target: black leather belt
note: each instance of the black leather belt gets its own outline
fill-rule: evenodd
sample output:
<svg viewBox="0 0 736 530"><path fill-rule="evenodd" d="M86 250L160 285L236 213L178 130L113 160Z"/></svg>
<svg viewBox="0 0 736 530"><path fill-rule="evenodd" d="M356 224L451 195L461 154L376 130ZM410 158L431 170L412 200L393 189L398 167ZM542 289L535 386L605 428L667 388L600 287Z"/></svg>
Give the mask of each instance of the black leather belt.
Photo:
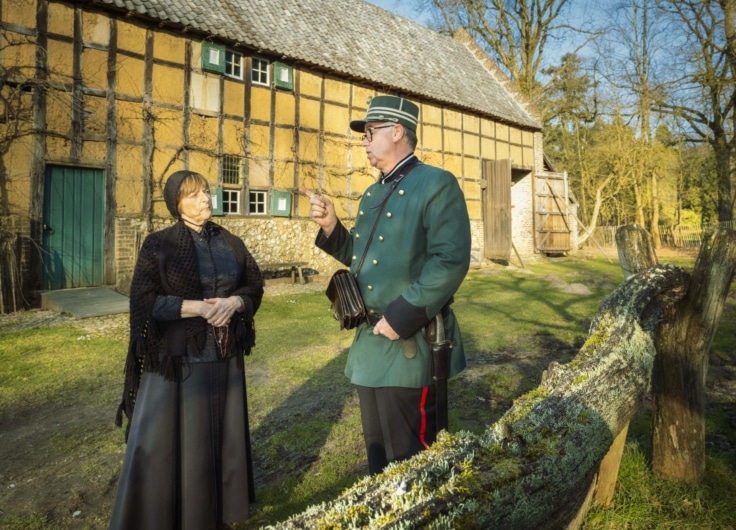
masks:
<svg viewBox="0 0 736 530"><path fill-rule="evenodd" d="M368 312L365 317L365 321L368 325L373 327L379 322L383 315L378 313L372 312ZM444 318L447 318L452 311L451 305L449 304L440 309Z"/></svg>

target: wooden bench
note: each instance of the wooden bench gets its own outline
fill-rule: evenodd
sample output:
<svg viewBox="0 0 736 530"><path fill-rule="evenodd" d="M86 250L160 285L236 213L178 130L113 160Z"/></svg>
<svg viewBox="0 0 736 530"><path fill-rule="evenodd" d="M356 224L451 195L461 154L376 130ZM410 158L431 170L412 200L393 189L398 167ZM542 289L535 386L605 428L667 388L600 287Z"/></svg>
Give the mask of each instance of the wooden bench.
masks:
<svg viewBox="0 0 736 530"><path fill-rule="evenodd" d="M270 263L262 265L261 269L265 271L269 271L290 270L291 273L292 283L296 283L297 274L301 284L305 284L306 280L303 273L303 269L309 264L306 262L280 262L278 263Z"/></svg>

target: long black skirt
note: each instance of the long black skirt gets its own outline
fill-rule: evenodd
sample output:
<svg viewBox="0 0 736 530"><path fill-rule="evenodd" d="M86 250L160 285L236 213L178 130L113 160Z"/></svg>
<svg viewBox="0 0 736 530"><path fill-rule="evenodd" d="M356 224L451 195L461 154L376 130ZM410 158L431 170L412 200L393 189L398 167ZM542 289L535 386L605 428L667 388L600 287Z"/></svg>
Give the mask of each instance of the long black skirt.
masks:
<svg viewBox="0 0 736 530"><path fill-rule="evenodd" d="M221 361L189 364L183 368L183 382L172 382L155 373L143 373L135 406L110 524L110 530L197 530L216 529L219 523L246 520L249 513L249 503L252 499L252 471L244 371L238 368L236 358Z"/></svg>

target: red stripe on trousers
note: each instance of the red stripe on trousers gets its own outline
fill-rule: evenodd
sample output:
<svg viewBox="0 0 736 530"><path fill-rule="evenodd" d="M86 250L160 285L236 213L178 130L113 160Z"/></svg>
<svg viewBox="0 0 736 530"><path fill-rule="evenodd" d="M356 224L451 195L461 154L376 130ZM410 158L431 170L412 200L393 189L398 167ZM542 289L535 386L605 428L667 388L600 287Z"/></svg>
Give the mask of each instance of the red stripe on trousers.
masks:
<svg viewBox="0 0 736 530"><path fill-rule="evenodd" d="M419 436L421 444L426 448L430 447L426 442L425 437L426 433L427 421L425 408L429 387L425 386L423 389L420 404L420 414L421 420L420 431Z"/></svg>

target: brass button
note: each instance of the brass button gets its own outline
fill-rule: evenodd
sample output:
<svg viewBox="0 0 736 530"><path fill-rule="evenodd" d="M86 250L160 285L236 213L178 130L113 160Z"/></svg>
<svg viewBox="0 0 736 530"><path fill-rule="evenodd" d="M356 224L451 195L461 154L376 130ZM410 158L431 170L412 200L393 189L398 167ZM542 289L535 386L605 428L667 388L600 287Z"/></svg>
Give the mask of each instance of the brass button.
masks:
<svg viewBox="0 0 736 530"><path fill-rule="evenodd" d="M361 209L361 211L359 211L359 215L362 216L364 215L364 213Z"/></svg>
<svg viewBox="0 0 736 530"><path fill-rule="evenodd" d="M356 233L354 237L357 239L361 238L360 237L360 234L358 233Z"/></svg>
<svg viewBox="0 0 736 530"><path fill-rule="evenodd" d="M405 191L403 190L399 190L398 194L401 196L403 196L405 193Z"/></svg>
<svg viewBox="0 0 736 530"><path fill-rule="evenodd" d="M372 309L368 311L368 314L373 315L375 315L375 310Z"/></svg>
<svg viewBox="0 0 736 530"><path fill-rule="evenodd" d="M377 266L379 262L377 261L379 260L374 260L376 259L372 260L372 264L375 266Z"/></svg>
<svg viewBox="0 0 736 530"><path fill-rule="evenodd" d="M352 258L353 261L357 260L357 256L353 255Z"/></svg>
<svg viewBox="0 0 736 530"><path fill-rule="evenodd" d="M380 242L384 241L384 237L383 236L379 236L379 238L378 238Z"/></svg>
<svg viewBox="0 0 736 530"><path fill-rule="evenodd" d="M368 285L367 288L370 292L371 291L373 290L373 286L372 285Z"/></svg>
<svg viewBox="0 0 736 530"><path fill-rule="evenodd" d="M367 197L371 197L371 193L369 192L366 193Z"/></svg>
<svg viewBox="0 0 736 530"><path fill-rule="evenodd" d="M386 214L387 218L391 218L392 216L391 212L389 212Z"/></svg>

